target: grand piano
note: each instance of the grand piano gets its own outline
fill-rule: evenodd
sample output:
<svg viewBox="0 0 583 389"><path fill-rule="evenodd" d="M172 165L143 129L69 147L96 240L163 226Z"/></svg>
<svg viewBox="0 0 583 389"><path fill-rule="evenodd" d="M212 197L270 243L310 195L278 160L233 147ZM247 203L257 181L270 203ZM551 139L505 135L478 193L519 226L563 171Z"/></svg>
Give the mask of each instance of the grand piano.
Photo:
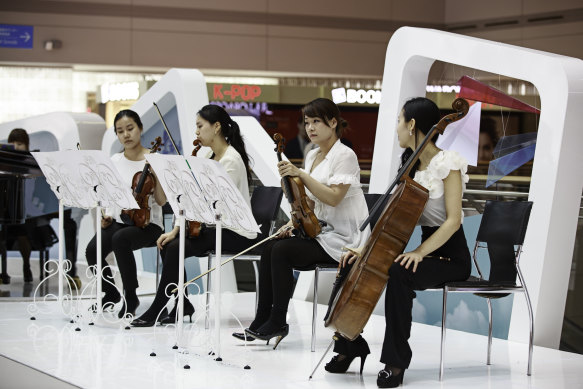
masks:
<svg viewBox="0 0 583 389"><path fill-rule="evenodd" d="M10 283L10 278L7 272L6 250L7 236L7 226L13 224L21 224L25 222L24 194L24 179L42 176L42 173L36 161L28 151L14 150L11 145L6 145L2 144L0 147L0 223L2 226L0 232L0 250L2 257L1 272L1 276L3 283Z"/></svg>

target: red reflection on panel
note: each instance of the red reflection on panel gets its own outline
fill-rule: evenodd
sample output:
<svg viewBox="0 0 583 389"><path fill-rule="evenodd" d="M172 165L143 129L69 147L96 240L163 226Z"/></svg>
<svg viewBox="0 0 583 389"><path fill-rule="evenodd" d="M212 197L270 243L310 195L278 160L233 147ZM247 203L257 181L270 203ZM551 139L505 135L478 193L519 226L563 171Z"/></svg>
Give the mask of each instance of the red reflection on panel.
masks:
<svg viewBox="0 0 583 389"><path fill-rule="evenodd" d="M527 112L540 114L540 110L508 95L492 87L486 85L468 76L464 76L457 82L462 87L459 93L459 97L466 98L471 100L483 102Z"/></svg>

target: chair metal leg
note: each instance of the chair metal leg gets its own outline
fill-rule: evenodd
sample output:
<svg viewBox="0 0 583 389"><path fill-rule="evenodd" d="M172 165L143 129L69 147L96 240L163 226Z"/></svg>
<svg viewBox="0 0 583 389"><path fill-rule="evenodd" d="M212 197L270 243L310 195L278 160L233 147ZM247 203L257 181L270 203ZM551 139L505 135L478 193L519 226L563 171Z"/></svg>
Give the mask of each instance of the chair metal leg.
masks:
<svg viewBox="0 0 583 389"><path fill-rule="evenodd" d="M489 315L489 321L488 338L487 359L487 365L491 365L491 356L492 336L492 326L493 322L492 313L492 308L491 299L487 298L488 311Z"/></svg>
<svg viewBox="0 0 583 389"><path fill-rule="evenodd" d="M160 255L160 250L157 246L156 251L157 249L156 262L156 287L157 289L159 285L160 275L160 262L161 258Z"/></svg>
<svg viewBox="0 0 583 389"><path fill-rule="evenodd" d="M210 297L211 275L210 277L210 273L207 277L206 295L206 304L205 325L205 329L209 329L210 325L209 311ZM208 256L208 269L211 269L212 264L211 263L212 256L210 253Z"/></svg>
<svg viewBox="0 0 583 389"><path fill-rule="evenodd" d="M48 258L48 252L44 250L40 249L42 250L39 250L39 265L40 269L39 280L42 281L45 277L45 262Z"/></svg>
<svg viewBox="0 0 583 389"><path fill-rule="evenodd" d="M534 324L532 307L531 302L528 291L525 286L524 279L520 268L518 265L518 259L516 264L517 272L518 276L523 289L526 301L529 314L529 351L527 371L527 375L531 377L532 369L532 358L533 350L534 328Z"/></svg>
<svg viewBox="0 0 583 389"><path fill-rule="evenodd" d="M255 301L255 312L257 312L258 305L259 285L259 275L258 270L257 261L252 261L255 275L256 296Z"/></svg>
<svg viewBox="0 0 583 389"><path fill-rule="evenodd" d="M314 277L313 300L313 310L312 327L311 350L311 352L315 352L315 345L316 329L317 307L317 294L318 284L319 268L316 267Z"/></svg>
<svg viewBox="0 0 583 389"><path fill-rule="evenodd" d="M443 292L442 318L441 338L440 355L440 366L439 381L442 381L443 377L444 369L444 349L446 334L446 326L447 304L447 298L448 288L449 287L445 286Z"/></svg>
<svg viewBox="0 0 583 389"><path fill-rule="evenodd" d="M528 360L527 375L531 377L532 369L532 360L533 348L534 326L533 315L531 303L526 287L524 290L529 314L529 328L530 332L529 337L529 351Z"/></svg>

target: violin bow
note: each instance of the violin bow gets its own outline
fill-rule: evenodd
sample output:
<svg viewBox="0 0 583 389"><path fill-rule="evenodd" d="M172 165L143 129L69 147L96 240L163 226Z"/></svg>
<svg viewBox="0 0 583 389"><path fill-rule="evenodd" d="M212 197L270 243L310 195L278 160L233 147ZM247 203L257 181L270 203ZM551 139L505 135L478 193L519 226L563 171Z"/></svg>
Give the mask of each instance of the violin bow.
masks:
<svg viewBox="0 0 583 389"><path fill-rule="evenodd" d="M259 242L253 245L231 257L221 263L221 267L222 266L229 262L246 253L256 247L276 237L281 233L286 232L294 227L290 226L286 227L286 228L271 235ZM184 284L184 286L188 286L197 280L213 271L217 269L214 267L195 277ZM170 292L175 293L178 289L177 287Z"/></svg>

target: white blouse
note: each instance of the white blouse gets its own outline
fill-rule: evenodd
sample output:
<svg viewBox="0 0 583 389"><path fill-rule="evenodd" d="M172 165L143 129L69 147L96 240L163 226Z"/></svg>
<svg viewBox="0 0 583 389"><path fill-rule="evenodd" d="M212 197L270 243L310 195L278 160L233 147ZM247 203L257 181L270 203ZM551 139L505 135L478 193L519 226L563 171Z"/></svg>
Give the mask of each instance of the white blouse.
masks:
<svg viewBox="0 0 583 389"><path fill-rule="evenodd" d="M359 230L360 225L368 216L368 210L360 182L360 169L356 155L353 150L343 144L338 140L330 150L322 162L309 174L320 148L309 151L305 160L305 171L319 182L328 186L338 184L351 184L342 201L335 207L323 203L306 188L306 194L315 202L314 213L318 219L327 223L322 229L321 233L315 238L325 251L338 262L342 254L342 247L363 247L370 235L370 229L368 225L364 231Z"/></svg>
<svg viewBox="0 0 583 389"><path fill-rule="evenodd" d="M429 190L429 199L418 223L420 225L434 227L441 226L446 219L446 215L444 191L444 184L443 180L449 175L450 171L460 170L462 181L462 195L465 190L469 177L467 174L467 161L458 153L454 151L442 150L433 157L425 170L416 172L413 180ZM461 221L463 221L463 210L461 216Z"/></svg>
<svg viewBox="0 0 583 389"><path fill-rule="evenodd" d="M130 188L134 176L136 172L140 172L143 170L146 160L134 161L126 158L123 152L112 155L111 160L118 171L123 181L127 183ZM150 222L159 226L163 229L163 224L162 207L156 203L154 195L152 195L148 198L150 209ZM124 224L120 217L121 213L121 209L117 208L109 208L105 210L106 215L114 218L119 223Z"/></svg>
<svg viewBox="0 0 583 389"><path fill-rule="evenodd" d="M229 145L219 162L228 174L235 185L242 195L250 209L251 207L249 189L247 178L247 172L241 156L233 146ZM254 239L258 236L256 232L249 232L237 229L230 229L234 232L249 239ZM212 150L207 154L207 158L212 157Z"/></svg>

